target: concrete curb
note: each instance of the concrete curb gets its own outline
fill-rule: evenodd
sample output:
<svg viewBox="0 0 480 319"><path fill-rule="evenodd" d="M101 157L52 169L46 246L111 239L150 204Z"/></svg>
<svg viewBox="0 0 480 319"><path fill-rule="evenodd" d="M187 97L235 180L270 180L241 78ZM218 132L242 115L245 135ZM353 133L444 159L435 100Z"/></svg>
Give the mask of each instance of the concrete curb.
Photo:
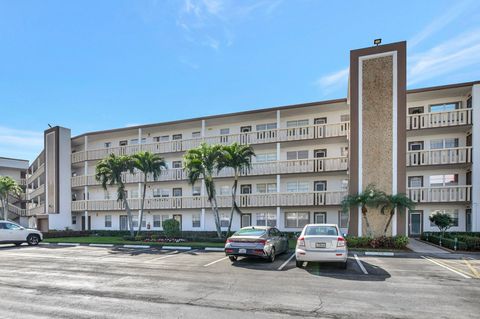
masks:
<svg viewBox="0 0 480 319"><path fill-rule="evenodd" d="M168 250L191 250L192 248L193 247L183 246L163 246L160 248Z"/></svg>
<svg viewBox="0 0 480 319"><path fill-rule="evenodd" d="M200 250L211 251L224 252L224 248L218 247L202 247L180 246L172 246L168 245L164 246L156 245L138 245L128 244L124 245L106 244L98 244L90 243L92 244L82 243L57 243L41 242L40 245L44 245L71 246L81 246L100 247L113 248L111 247L131 248L154 249L177 250L189 250L196 249Z"/></svg>
<svg viewBox="0 0 480 319"><path fill-rule="evenodd" d="M80 243L57 243L58 246L80 246Z"/></svg>
<svg viewBox="0 0 480 319"><path fill-rule="evenodd" d="M207 251L215 251L224 252L224 248L216 247L205 247L204 250Z"/></svg>
<svg viewBox="0 0 480 319"><path fill-rule="evenodd" d="M151 247L148 245L124 245L121 247L126 248L140 248L147 249Z"/></svg>
<svg viewBox="0 0 480 319"><path fill-rule="evenodd" d="M88 246L97 247L114 247L114 245L112 244L88 244Z"/></svg>
<svg viewBox="0 0 480 319"><path fill-rule="evenodd" d="M363 254L366 256L388 256L392 257L396 254L393 252L377 252L371 251L367 251Z"/></svg>

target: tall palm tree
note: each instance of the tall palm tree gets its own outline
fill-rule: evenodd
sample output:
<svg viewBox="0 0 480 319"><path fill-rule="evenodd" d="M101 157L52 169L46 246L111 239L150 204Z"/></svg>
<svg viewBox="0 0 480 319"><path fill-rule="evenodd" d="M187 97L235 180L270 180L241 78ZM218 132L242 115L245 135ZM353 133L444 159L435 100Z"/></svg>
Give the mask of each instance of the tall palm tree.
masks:
<svg viewBox="0 0 480 319"><path fill-rule="evenodd" d="M242 145L235 142L231 145L223 146L222 149L221 155L219 159L218 168L219 171L225 168L232 168L234 172L234 180L231 193L232 199L232 206L230 214L229 224L227 232L227 237L230 232L233 218L234 211L240 214L241 212L236 202L236 198L238 185L238 181L241 170L246 169L250 169L252 165L252 158L255 154L253 148L249 145Z"/></svg>
<svg viewBox="0 0 480 319"><path fill-rule="evenodd" d="M407 195L403 193L393 195L386 195L384 199L384 203L381 203L381 213L384 214L388 211L389 213L389 217L385 226L383 234L385 237L393 217L395 213L395 209L404 209L413 210L415 207L415 203Z"/></svg>
<svg viewBox="0 0 480 319"><path fill-rule="evenodd" d="M107 190L107 185L117 185L117 200L123 202L127 213L128 218L129 230L132 237L134 236L134 231L133 227L131 210L128 201L126 194L125 186L121 175L125 172L133 172L133 164L131 158L128 156L118 156L111 154L97 163L95 176L96 180L100 182L104 190Z"/></svg>
<svg viewBox="0 0 480 319"><path fill-rule="evenodd" d="M384 202L385 197L385 193L377 189L376 189L375 185L371 184L366 187L364 191L358 194L348 195L343 199L341 203L344 211L348 211L351 207L355 206L356 207L360 206L361 208L362 216L365 221L367 233L367 236L371 236L372 234L370 225L369 220L367 215L368 209L367 207L377 207Z"/></svg>
<svg viewBox="0 0 480 319"><path fill-rule="evenodd" d="M132 155L132 163L134 168L143 173L144 180L143 181L143 189L141 207L139 217L139 222L138 227L137 236L139 236L141 231L146 193L147 182L147 178L148 174L151 174L155 180L160 176L162 168L166 170L167 166L163 158L156 154L146 151L142 151Z"/></svg>
<svg viewBox="0 0 480 319"><path fill-rule="evenodd" d="M219 213L218 208L215 185L213 175L218 166L218 160L221 155L222 145L210 145L203 143L195 149L188 150L184 156L184 167L190 184L194 185L200 178L203 178L207 194L207 198L210 203L215 222L217 234L218 238L222 238Z"/></svg>
<svg viewBox="0 0 480 319"><path fill-rule="evenodd" d="M18 196L22 193L22 189L14 179L8 176L0 176L0 199L2 204L3 210L3 214L4 220L8 220L8 216L9 198L10 195Z"/></svg>

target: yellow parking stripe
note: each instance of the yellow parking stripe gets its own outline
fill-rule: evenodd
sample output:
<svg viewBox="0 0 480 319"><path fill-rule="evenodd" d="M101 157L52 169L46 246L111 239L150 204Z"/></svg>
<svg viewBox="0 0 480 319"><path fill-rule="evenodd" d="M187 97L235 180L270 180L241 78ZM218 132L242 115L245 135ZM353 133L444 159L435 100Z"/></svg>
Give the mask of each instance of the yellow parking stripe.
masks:
<svg viewBox="0 0 480 319"><path fill-rule="evenodd" d="M476 278L480 278L480 273L473 267L469 261L464 258L464 261L468 268L469 268Z"/></svg>

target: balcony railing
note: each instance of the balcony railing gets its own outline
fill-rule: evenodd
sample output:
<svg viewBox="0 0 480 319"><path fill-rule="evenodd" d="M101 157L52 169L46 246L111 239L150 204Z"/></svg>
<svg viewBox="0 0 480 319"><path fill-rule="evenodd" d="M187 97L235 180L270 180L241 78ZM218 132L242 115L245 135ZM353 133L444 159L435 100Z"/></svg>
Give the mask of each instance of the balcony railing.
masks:
<svg viewBox="0 0 480 319"><path fill-rule="evenodd" d="M40 165L37 170L34 171L32 175L28 176L27 181L28 185L29 184L34 181L45 172L45 165L44 163Z"/></svg>
<svg viewBox="0 0 480 319"><path fill-rule="evenodd" d="M439 112L424 113L418 114L407 114L407 130L411 130L429 128L448 127L455 126L472 124L472 108L466 109L460 109L451 111Z"/></svg>
<svg viewBox="0 0 480 319"><path fill-rule="evenodd" d="M240 207L257 207L296 206L339 205L346 194L346 191L326 191L322 192L292 193L278 193L258 194L238 195L237 202ZM200 196L187 196L183 197L169 197L147 198L145 201L145 209L184 209L209 208L210 206L206 197ZM82 211L86 210L97 211L104 211L125 210L123 202L115 200L90 200L86 201L72 201L72 211ZM225 208L231 207L231 196L217 196L218 207ZM140 209L141 199L128 199L129 205L132 210Z"/></svg>
<svg viewBox="0 0 480 319"><path fill-rule="evenodd" d="M349 132L349 122L342 122L333 124L321 124L302 127L285 128L225 135L211 136L207 136L203 138L188 139L154 143L132 145L83 151L72 153L72 163L76 163L87 160L96 160L104 158L110 154L121 155L127 155L136 153L140 150L158 153L181 152L197 147L203 142L211 144L230 144L234 142L242 144L258 144L311 139L348 136Z"/></svg>
<svg viewBox="0 0 480 319"><path fill-rule="evenodd" d="M270 175L280 174L303 173L310 173L347 170L348 166L348 157L337 157L335 158L319 158L296 160L275 161L267 162L253 163L251 169L247 170L242 170L239 175L243 176ZM186 172L180 168L172 169L162 170L161 174L155 181L168 181L187 180ZM100 182L96 181L94 175L88 175L84 176L75 176L71 178L72 187L81 187L87 185L100 185ZM132 174L128 173L123 175L123 179L124 183L135 183L143 181L143 173ZM232 177L234 174L233 169L227 168L214 175L220 177ZM149 182L153 182L154 178L150 175L147 179Z"/></svg>
<svg viewBox="0 0 480 319"><path fill-rule="evenodd" d="M27 216L27 212L26 209L24 209L17 207L17 206L10 203L8 205L9 209L8 210L9 214L12 214L12 213L18 216ZM3 207L0 201L0 209L4 210L3 209ZM9 215L9 217L13 217L10 215Z"/></svg>
<svg viewBox="0 0 480 319"><path fill-rule="evenodd" d="M452 164L471 163L472 159L472 147L459 147L455 148L435 149L431 150L409 151L407 153L407 166L439 165L448 164Z"/></svg>
<svg viewBox="0 0 480 319"><path fill-rule="evenodd" d="M45 214L45 206L42 202L42 204L40 204L35 207L34 207L27 209L27 214L28 216L32 216L36 215Z"/></svg>
<svg viewBox="0 0 480 319"><path fill-rule="evenodd" d="M440 186L438 187L422 187L408 188L408 193L411 200L415 202L422 203L450 202L469 202L471 199L471 186Z"/></svg>
<svg viewBox="0 0 480 319"><path fill-rule="evenodd" d="M44 193L45 191L45 184L43 184L39 186L39 187L28 193L27 194L27 199L32 199Z"/></svg>

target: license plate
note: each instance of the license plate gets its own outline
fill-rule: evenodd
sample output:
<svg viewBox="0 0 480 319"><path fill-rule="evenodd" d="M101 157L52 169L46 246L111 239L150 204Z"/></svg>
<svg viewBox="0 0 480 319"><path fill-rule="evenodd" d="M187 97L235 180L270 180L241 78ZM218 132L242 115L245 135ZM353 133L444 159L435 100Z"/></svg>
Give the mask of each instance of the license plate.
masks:
<svg viewBox="0 0 480 319"><path fill-rule="evenodd" d="M316 248L326 248L326 243L324 242L317 242L315 245Z"/></svg>
<svg viewBox="0 0 480 319"><path fill-rule="evenodd" d="M246 253L246 249L239 249L239 253L241 254L245 254Z"/></svg>

